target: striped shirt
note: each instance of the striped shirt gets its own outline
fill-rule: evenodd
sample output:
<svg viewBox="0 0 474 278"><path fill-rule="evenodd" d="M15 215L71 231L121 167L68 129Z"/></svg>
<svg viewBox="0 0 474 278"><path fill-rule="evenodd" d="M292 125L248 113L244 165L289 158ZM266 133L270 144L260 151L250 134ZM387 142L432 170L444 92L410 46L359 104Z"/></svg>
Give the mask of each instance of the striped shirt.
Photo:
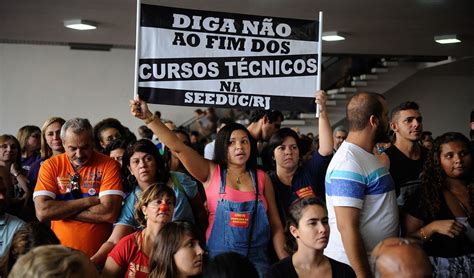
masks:
<svg viewBox="0 0 474 278"><path fill-rule="evenodd" d="M345 141L337 151L328 167L325 182L328 214L331 233L328 245L325 251L325 255L341 262L349 264L348 260L337 225L334 207L338 206L360 208L360 231L369 259L370 253L377 243L386 238L398 235L398 213L394 183L392 178L387 170L374 155L354 144Z"/></svg>

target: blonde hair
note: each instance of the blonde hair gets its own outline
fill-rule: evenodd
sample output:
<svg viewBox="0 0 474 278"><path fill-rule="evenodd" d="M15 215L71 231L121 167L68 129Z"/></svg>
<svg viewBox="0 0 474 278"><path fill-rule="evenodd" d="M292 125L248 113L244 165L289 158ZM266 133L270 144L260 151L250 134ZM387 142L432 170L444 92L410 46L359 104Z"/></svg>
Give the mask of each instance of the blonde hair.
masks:
<svg viewBox="0 0 474 278"><path fill-rule="evenodd" d="M51 117L46 120L41 129L41 157L44 159L51 157L53 153L52 150L47 143L46 138L46 129L52 124L57 122L58 123L62 126L65 122L64 118L58 117Z"/></svg>
<svg viewBox="0 0 474 278"><path fill-rule="evenodd" d="M20 144L21 152L22 153L26 152L26 149L28 142L29 137L35 132L37 132L41 133L41 131L39 127L32 125L27 125L22 127L18 130L17 135L18 136L16 136Z"/></svg>
<svg viewBox="0 0 474 278"><path fill-rule="evenodd" d="M47 245L34 248L29 252L18 259L8 277L11 278L36 278L77 277L83 277L94 278L99 277L99 273L92 263L82 252L59 245Z"/></svg>

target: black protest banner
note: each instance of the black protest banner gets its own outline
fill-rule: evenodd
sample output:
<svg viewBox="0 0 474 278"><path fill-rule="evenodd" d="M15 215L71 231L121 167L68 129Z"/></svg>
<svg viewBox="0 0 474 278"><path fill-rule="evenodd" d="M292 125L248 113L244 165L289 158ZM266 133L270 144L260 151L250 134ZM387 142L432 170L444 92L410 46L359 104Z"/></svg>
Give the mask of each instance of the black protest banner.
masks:
<svg viewBox="0 0 474 278"><path fill-rule="evenodd" d="M318 66L318 43L320 42L317 21L215 12L183 9L141 4L140 15L137 76L138 80L138 96L151 103L189 106L203 106L226 107L244 109L272 109L306 111L314 111L314 93L316 89L316 79L319 73Z"/></svg>

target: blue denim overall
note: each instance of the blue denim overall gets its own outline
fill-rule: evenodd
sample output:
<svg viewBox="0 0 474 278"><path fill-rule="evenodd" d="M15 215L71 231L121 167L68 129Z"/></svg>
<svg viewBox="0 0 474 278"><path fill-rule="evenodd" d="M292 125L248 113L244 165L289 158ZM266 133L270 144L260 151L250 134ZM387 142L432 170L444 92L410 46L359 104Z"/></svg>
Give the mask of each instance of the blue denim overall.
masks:
<svg viewBox="0 0 474 278"><path fill-rule="evenodd" d="M216 209L215 218L208 241L209 254L211 258L221 253L232 251L248 257L249 260L255 265L260 277L264 277L269 267L269 261L266 253L266 249L270 239L270 227L265 208L260 193L257 203L255 199L245 202L235 202L224 199L225 193L225 185L227 170L221 168L221 178L218 203ZM234 214L245 215L249 221L247 227L235 227L231 222ZM258 185L255 171L250 171L253 186L255 191L258 192ZM250 242L250 248L248 248L249 236L252 228L252 234ZM255 219L252 219L253 214Z"/></svg>

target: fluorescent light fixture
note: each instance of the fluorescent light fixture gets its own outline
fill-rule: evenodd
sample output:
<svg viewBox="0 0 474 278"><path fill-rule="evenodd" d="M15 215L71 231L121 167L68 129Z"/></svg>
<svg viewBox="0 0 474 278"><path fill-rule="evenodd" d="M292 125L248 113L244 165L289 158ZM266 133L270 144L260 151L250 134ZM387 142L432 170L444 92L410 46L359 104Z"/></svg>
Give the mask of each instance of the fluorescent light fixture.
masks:
<svg viewBox="0 0 474 278"><path fill-rule="evenodd" d="M434 38L435 42L442 44L447 44L460 43L461 41L458 37L457 35L444 35L440 36L435 36Z"/></svg>
<svg viewBox="0 0 474 278"><path fill-rule="evenodd" d="M64 25L65 27L77 30L92 30L97 28L96 23L94 22L78 19L76 20L66 20L64 21Z"/></svg>
<svg viewBox="0 0 474 278"><path fill-rule="evenodd" d="M338 41L345 40L345 37L343 37L341 32L333 31L329 31L331 32L323 32L322 36L322 40L327 41Z"/></svg>

